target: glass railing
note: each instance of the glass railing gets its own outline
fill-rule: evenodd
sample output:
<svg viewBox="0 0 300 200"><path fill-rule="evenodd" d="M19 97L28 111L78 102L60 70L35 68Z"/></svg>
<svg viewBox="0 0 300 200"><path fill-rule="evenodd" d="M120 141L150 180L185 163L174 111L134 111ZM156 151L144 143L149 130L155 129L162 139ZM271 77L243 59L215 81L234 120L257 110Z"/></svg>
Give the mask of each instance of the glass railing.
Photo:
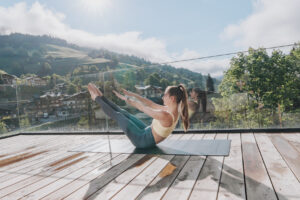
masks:
<svg viewBox="0 0 300 200"><path fill-rule="evenodd" d="M0 135L3 136L20 132L38 132L45 131L70 133L74 131L121 131L116 122L107 117L98 104L91 100L90 96L87 89L87 84L91 82L97 85L107 98L142 121L147 125L150 125L152 121L151 117L139 111L116 97L112 91L116 90L120 92L122 87L149 99L158 104L163 105L162 97L167 86L180 84L178 77L174 76L163 80L158 77L151 77L153 68L149 67L123 66L119 64L121 69L107 70L100 70L100 68L93 72L83 70L79 73L75 73L64 76L55 75L44 77L40 77L29 75L27 77L17 78L9 82L9 80L3 81L0 85ZM184 83L189 93L190 117L190 130L197 129L203 130L226 129L273 128L300 128L300 109L299 104L295 103L285 107L265 105L263 102L258 102L246 92L236 93L227 96L223 96L217 91L213 92L207 91L203 88L203 84L197 85L197 80L187 80ZM178 131L183 129L182 123L179 123L176 128ZM299 96L294 98L299 100Z"/></svg>
<svg viewBox="0 0 300 200"><path fill-rule="evenodd" d="M1 85L0 83L0 97L1 95L0 102L0 136L17 133L20 128L20 124L21 118L20 120L19 105L20 101L18 98L17 92L19 89L16 84L14 81L14 83L10 82L6 82L5 84L3 81Z"/></svg>

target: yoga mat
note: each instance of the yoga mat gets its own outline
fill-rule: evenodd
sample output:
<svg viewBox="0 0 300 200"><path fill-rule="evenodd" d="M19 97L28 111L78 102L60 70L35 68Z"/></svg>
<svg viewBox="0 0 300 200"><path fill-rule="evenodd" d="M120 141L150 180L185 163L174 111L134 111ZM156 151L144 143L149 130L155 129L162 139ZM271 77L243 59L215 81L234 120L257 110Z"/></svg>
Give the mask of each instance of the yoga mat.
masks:
<svg viewBox="0 0 300 200"><path fill-rule="evenodd" d="M192 155L215 156L229 156L231 140L222 140L224 139L211 140L166 140L156 145L156 147L148 148L143 149L137 148L128 140L120 139L110 139L111 149L111 153L117 153L140 154L158 154L181 155ZM77 152L104 152L109 153L109 147L108 140L100 139L96 145L94 140L91 147L87 144L82 145L73 149L68 151Z"/></svg>

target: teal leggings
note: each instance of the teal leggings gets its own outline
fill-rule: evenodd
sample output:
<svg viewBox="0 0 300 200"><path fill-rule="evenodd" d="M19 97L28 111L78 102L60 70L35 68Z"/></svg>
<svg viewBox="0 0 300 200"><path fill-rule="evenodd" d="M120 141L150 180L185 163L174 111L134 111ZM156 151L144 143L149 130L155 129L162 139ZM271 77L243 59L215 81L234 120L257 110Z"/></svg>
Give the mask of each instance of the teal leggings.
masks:
<svg viewBox="0 0 300 200"><path fill-rule="evenodd" d="M132 144L138 148L146 148L153 147L156 145L152 132L151 126L147 126L141 121L131 114L129 113L125 110L120 108L112 102L107 99L103 96L99 96L94 100L98 103L99 103L102 109L107 115L118 123L118 125L124 132L132 143Z"/></svg>

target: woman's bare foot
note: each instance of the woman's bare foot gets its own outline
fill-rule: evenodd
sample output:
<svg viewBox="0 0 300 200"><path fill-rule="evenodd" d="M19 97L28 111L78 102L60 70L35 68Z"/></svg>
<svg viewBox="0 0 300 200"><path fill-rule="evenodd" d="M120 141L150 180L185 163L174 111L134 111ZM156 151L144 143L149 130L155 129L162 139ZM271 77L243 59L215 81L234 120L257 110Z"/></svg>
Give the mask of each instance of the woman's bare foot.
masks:
<svg viewBox="0 0 300 200"><path fill-rule="evenodd" d="M88 89L90 93L92 99L95 100L96 97L99 96L103 96L103 94L94 84L90 83L88 85Z"/></svg>

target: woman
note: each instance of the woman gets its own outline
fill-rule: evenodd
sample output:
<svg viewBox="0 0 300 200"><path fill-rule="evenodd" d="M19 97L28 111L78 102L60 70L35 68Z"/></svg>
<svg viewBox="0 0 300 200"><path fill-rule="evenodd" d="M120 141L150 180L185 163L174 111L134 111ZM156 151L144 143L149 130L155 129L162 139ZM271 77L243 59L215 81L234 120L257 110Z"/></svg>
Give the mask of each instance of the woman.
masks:
<svg viewBox="0 0 300 200"><path fill-rule="evenodd" d="M202 107L202 112L206 112L206 92L201 90L200 88L194 88L190 91L190 95L191 99L192 100L188 101L189 119L191 119L195 113L196 112L200 110L200 107Z"/></svg>
<svg viewBox="0 0 300 200"><path fill-rule="evenodd" d="M105 113L117 122L119 126L129 138L133 145L134 145L138 148L146 148L154 146L169 136L174 129L179 119L179 107L180 109L180 113L184 126L184 131L186 132L189 126L187 96L186 90L182 84L178 86L170 86L166 88L163 98L164 105L159 105L148 99L142 97L132 92L127 91L123 89L125 96L115 91L113 91L117 97L125 101L129 104L153 118L152 124L148 127L141 121L123 109L122 109L104 97L102 93L95 85L90 83L88 89L91 95L91 98L101 105L101 107Z"/></svg>

